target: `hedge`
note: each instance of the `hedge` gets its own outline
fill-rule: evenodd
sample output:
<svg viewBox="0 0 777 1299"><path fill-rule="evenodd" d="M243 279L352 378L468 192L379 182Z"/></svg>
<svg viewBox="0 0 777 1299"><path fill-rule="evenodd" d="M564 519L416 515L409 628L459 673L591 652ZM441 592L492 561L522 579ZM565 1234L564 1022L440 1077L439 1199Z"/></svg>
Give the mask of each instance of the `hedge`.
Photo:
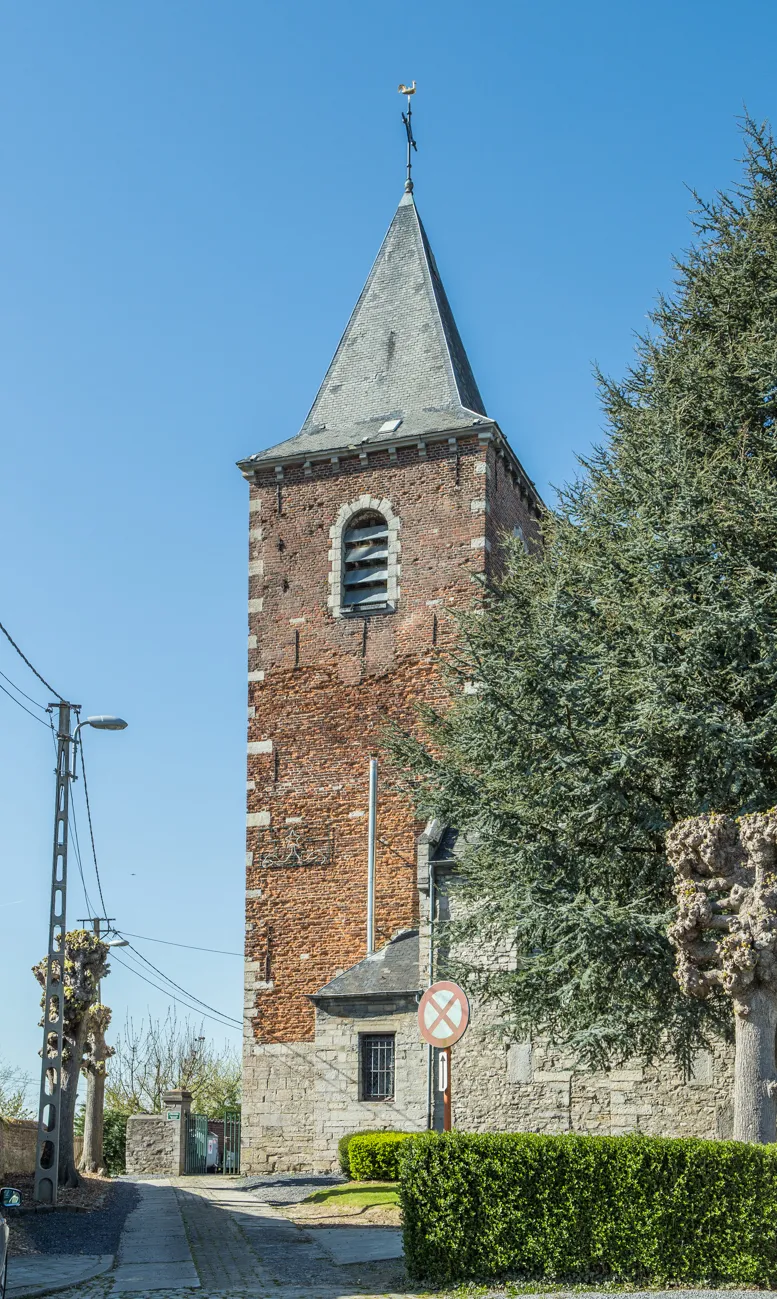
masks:
<svg viewBox="0 0 777 1299"><path fill-rule="evenodd" d="M105 1109L104 1116L103 1154L106 1171L112 1176L120 1175L125 1173L126 1141L127 1114L120 1111Z"/></svg>
<svg viewBox="0 0 777 1299"><path fill-rule="evenodd" d="M402 1151L400 1189L406 1262L411 1277L439 1283L511 1276L572 1282L705 1283L725 1283L772 1288L777 1284L777 1147L730 1142L636 1136L610 1137L434 1133L414 1137Z"/></svg>
<svg viewBox="0 0 777 1299"><path fill-rule="evenodd" d="M338 1142L338 1159L341 1171L347 1179L351 1177L350 1164L348 1154L349 1145L351 1141L359 1133L351 1132L343 1135Z"/></svg>
<svg viewBox="0 0 777 1299"><path fill-rule="evenodd" d="M405 1132L382 1131L378 1132L365 1132L353 1135L348 1146L348 1154L351 1176L357 1180L397 1181L399 1177L399 1148L413 1135Z"/></svg>

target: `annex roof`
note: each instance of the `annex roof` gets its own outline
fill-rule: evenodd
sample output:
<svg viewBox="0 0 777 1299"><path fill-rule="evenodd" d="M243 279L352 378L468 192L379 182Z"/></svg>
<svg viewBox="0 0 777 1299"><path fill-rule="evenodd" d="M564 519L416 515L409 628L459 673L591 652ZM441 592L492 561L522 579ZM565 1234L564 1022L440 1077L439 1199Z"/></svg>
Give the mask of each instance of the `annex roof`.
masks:
<svg viewBox="0 0 777 1299"><path fill-rule="evenodd" d="M298 434L249 458L251 464L340 450L448 430L463 429L490 422L460 336L427 237L411 193L404 194L310 412Z"/></svg>
<svg viewBox="0 0 777 1299"><path fill-rule="evenodd" d="M417 930L408 930L399 934L381 949L369 955L357 964L336 977L312 995L312 999L382 997L402 995L415 996L420 992L419 961L419 936Z"/></svg>

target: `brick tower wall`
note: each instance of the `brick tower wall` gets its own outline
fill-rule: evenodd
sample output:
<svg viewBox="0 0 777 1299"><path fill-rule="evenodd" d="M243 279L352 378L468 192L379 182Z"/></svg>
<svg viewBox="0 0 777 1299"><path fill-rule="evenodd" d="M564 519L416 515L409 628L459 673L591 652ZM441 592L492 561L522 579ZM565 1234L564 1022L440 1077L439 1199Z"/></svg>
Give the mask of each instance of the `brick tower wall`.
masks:
<svg viewBox="0 0 777 1299"><path fill-rule="evenodd" d="M478 599L474 577L498 563L499 535L519 525L528 537L536 525L518 477L490 441L474 437L341 459L336 463L286 469L280 482L272 468L255 475L250 494L248 783L247 790L246 1020L243 1123L245 1169L329 1166L333 1151L314 1150L312 1111L315 1100L314 1010L308 996L366 955L366 882L369 757L378 755L387 722L415 727L417 704L444 700L438 658L456 633L451 613ZM340 552L330 533L342 508L363 497L387 503L399 522L399 594L396 613L333 618L330 602ZM379 949L398 931L418 923L415 851L417 827L412 807L394 788L386 760L380 760L374 940Z"/></svg>

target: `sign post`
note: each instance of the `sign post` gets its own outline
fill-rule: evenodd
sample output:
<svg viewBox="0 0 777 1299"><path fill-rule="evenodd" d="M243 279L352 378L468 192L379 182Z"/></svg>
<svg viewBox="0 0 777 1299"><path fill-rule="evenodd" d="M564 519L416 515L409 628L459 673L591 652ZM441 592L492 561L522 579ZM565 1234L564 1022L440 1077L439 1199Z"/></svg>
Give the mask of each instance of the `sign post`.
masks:
<svg viewBox="0 0 777 1299"><path fill-rule="evenodd" d="M451 1046L462 1037L469 1023L469 1004L465 992L454 982L442 981L432 985L423 995L419 1004L418 1021L421 1038L430 1045L439 1049L439 1089L443 1095L443 1131L450 1131L452 1126L451 1083Z"/></svg>

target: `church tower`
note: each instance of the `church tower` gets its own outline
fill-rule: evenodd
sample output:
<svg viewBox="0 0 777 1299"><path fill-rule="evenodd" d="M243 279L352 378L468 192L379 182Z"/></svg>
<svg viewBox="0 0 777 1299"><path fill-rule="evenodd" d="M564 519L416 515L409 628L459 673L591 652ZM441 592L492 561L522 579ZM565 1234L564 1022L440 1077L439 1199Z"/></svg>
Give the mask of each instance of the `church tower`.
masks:
<svg viewBox="0 0 777 1299"><path fill-rule="evenodd" d="M488 416L451 311L411 190L401 201L313 406L299 433L239 463L250 486L245 1009L243 1167L246 1172L332 1167L340 1134L362 1127L423 1128L431 1121L428 1066L415 1030L415 999L429 980L418 932L424 921L424 854L430 851L409 803L395 791L381 762L377 814L373 955L367 951L368 772L387 723L415 724L417 705L444 700L438 660L456 633L451 614L479 599L477 578L495 572L505 532L530 540L536 529L540 500L496 422Z"/></svg>

